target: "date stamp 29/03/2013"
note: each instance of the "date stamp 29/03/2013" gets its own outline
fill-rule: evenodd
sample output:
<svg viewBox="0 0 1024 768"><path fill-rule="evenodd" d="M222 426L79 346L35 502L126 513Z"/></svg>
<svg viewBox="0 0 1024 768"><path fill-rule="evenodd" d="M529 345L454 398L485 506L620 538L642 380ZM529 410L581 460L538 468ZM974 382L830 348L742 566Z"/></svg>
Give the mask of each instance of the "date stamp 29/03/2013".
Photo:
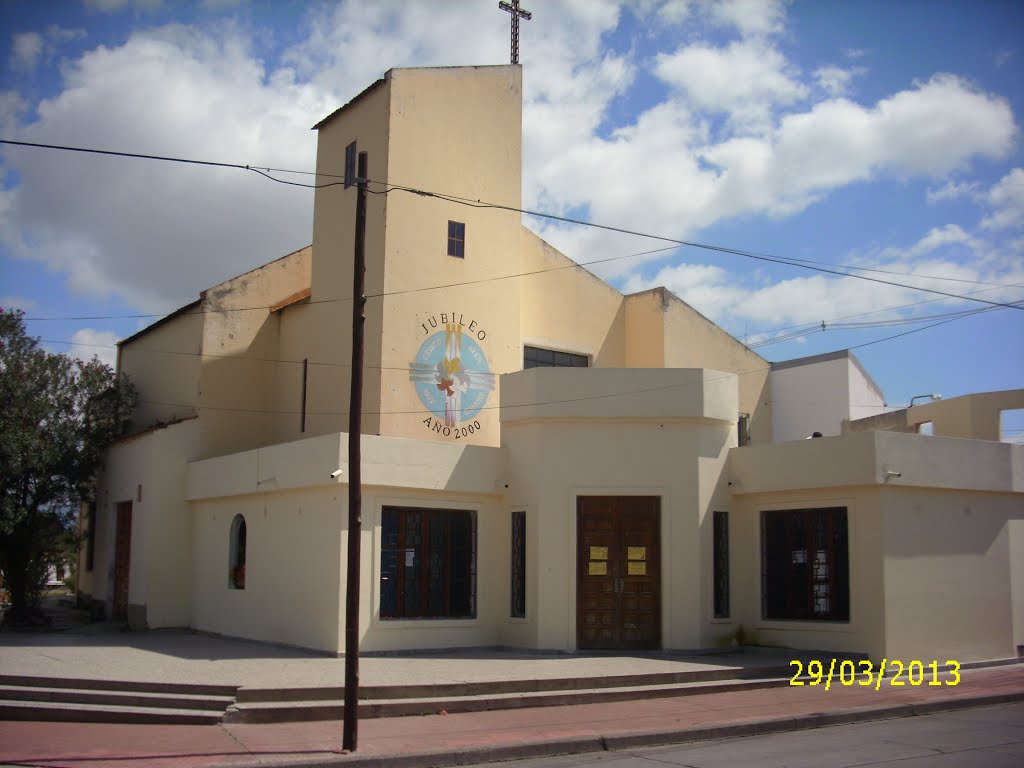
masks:
<svg viewBox="0 0 1024 768"><path fill-rule="evenodd" d="M818 685L825 681L825 690L829 690L834 678L844 686L874 687L877 692L883 685L898 687L907 685L918 686L926 684L930 686L957 686L960 681L960 662L948 659L944 664L934 660L927 662L916 660L905 663L899 660L883 659L876 669L874 662L866 660L854 661L849 659L840 661L834 658L827 663L817 660L806 662L795 660L790 662L790 667L796 667L796 671L790 681L791 686ZM940 680L940 674L945 678Z"/></svg>

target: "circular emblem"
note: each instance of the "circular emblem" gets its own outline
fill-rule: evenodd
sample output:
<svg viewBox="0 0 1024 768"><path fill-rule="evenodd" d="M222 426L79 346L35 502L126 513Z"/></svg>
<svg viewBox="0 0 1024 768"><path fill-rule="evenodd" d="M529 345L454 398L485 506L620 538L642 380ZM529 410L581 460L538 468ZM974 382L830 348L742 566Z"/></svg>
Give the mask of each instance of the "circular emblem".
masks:
<svg viewBox="0 0 1024 768"><path fill-rule="evenodd" d="M410 369L410 377L423 404L444 426L457 428L478 414L487 401L490 391L494 389L494 378L489 369L487 359L478 343L464 332L462 324L446 324L444 330L431 335L423 342Z"/></svg>

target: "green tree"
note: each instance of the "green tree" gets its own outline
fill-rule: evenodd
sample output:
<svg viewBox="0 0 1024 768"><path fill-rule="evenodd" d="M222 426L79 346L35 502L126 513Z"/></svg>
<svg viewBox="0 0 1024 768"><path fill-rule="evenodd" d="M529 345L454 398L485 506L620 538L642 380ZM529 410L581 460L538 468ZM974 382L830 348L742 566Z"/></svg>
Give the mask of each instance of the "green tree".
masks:
<svg viewBox="0 0 1024 768"><path fill-rule="evenodd" d="M48 564L59 558L61 552L74 551L75 522L80 504L91 500L94 476L101 464L106 445L124 433L136 400L133 386L95 358L87 362L41 349L38 339L27 336L22 312L0 309L0 573L11 598L11 617L16 621L26 618L38 597Z"/></svg>

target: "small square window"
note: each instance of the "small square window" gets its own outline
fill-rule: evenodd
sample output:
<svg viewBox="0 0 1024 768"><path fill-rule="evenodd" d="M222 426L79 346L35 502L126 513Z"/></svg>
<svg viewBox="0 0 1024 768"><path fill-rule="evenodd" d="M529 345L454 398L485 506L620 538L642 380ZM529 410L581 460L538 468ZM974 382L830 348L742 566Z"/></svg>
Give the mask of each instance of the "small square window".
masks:
<svg viewBox="0 0 1024 768"><path fill-rule="evenodd" d="M357 155L357 143L354 141L346 147L345 152L344 188L348 188L354 185L356 181Z"/></svg>
<svg viewBox="0 0 1024 768"><path fill-rule="evenodd" d="M449 220L448 225L447 255L458 258L464 258L465 238L465 224L463 223Z"/></svg>

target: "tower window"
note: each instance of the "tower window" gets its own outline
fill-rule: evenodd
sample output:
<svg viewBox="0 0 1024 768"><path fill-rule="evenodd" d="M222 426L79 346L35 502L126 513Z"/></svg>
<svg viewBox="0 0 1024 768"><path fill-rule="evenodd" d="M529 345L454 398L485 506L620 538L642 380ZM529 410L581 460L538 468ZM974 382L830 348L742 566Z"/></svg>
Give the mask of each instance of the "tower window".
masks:
<svg viewBox="0 0 1024 768"><path fill-rule="evenodd" d="M354 185L356 180L357 145L354 141L345 148L345 154L344 188L348 188Z"/></svg>
<svg viewBox="0 0 1024 768"><path fill-rule="evenodd" d="M458 258L464 258L465 238L465 223L448 220L447 255Z"/></svg>

